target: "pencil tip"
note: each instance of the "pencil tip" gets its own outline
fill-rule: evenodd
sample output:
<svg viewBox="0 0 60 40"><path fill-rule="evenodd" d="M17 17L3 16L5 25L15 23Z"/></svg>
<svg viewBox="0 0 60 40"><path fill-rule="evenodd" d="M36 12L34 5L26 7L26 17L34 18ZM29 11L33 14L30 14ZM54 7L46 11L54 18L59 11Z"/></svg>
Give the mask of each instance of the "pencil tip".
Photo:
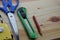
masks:
<svg viewBox="0 0 60 40"><path fill-rule="evenodd" d="M44 35L42 33L38 33L42 36Z"/></svg>

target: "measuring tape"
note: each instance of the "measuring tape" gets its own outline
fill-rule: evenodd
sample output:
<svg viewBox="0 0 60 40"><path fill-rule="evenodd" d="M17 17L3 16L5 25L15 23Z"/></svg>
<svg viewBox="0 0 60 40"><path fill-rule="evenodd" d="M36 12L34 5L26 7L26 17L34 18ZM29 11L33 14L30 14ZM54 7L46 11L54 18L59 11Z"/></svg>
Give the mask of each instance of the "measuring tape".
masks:
<svg viewBox="0 0 60 40"><path fill-rule="evenodd" d="M1 15L0 16L0 40L12 40L11 34L7 24L5 23L3 23Z"/></svg>

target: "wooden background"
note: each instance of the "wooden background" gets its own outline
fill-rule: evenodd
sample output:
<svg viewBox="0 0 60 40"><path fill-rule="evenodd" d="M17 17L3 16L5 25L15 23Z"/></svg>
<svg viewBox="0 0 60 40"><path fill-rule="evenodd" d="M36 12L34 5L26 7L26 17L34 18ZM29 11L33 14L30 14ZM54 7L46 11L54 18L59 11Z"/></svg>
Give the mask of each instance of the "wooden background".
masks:
<svg viewBox="0 0 60 40"><path fill-rule="evenodd" d="M60 20L56 22L48 21L51 20L52 17L57 17L58 19L60 19L60 0L21 0L20 4L19 4L19 7L18 7L17 10L19 7L26 7L27 8L27 15L28 15L28 17L30 19L30 21L33 26L36 29L36 27L33 21L32 18L33 15L35 15L38 21L38 23L43 26L41 26L41 31L42 31L43 36L41 36L38 34L38 37L37 40L51 40L51 39L60 38ZM19 20L19 18L18 19L17 12L16 11L14 15L15 15L16 21L17 22L17 25L19 30L20 40L29 40L29 39L20 20ZM9 26L10 27L9 21L8 21L8 17L3 12L0 11L0 15L2 15L4 22L7 23ZM37 30L36 31L37 31ZM37 33L38 33L38 32Z"/></svg>

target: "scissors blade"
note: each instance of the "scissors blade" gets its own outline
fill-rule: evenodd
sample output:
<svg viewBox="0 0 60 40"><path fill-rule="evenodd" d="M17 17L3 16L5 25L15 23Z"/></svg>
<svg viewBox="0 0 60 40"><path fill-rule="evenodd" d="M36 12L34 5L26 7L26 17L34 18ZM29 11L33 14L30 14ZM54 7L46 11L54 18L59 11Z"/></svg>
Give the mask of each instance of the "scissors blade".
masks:
<svg viewBox="0 0 60 40"><path fill-rule="evenodd" d="M8 13L8 17L10 22L13 34L16 40L19 40L18 29L16 23L16 21L14 17L13 13Z"/></svg>

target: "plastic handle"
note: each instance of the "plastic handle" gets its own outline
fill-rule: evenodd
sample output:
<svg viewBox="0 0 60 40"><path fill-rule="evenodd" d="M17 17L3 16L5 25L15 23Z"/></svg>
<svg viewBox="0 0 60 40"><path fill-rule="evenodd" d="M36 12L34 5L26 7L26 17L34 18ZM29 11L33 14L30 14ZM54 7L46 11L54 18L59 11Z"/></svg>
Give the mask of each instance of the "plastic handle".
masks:
<svg viewBox="0 0 60 40"><path fill-rule="evenodd" d="M19 4L20 1L19 0L15 0L15 3L11 2L14 0L2 0L2 3L3 7L0 7L0 11L1 10L6 13L6 14L10 12L14 13Z"/></svg>
<svg viewBox="0 0 60 40"><path fill-rule="evenodd" d="M8 13L9 21L10 19L11 27L14 35L16 39L16 40L20 40L16 37L18 37L18 29L16 23L16 21L14 17L13 13Z"/></svg>
<svg viewBox="0 0 60 40"><path fill-rule="evenodd" d="M18 10L18 14L17 12L19 18L20 18L21 21L28 34L30 38L36 39L37 38L37 34L35 30L30 23L28 19L24 19L21 15L19 11Z"/></svg>

